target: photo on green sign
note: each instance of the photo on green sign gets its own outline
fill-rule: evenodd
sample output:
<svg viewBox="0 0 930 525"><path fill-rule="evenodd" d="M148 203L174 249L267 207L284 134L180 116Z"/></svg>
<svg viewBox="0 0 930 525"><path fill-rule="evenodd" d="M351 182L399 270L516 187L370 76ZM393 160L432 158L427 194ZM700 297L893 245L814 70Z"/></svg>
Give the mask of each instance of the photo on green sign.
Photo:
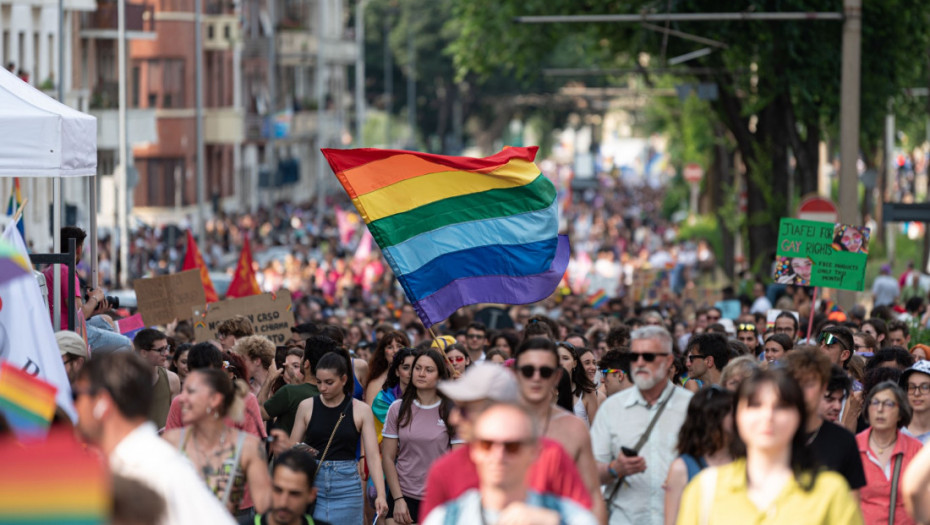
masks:
<svg viewBox="0 0 930 525"><path fill-rule="evenodd" d="M833 247L835 251L839 251L868 254L868 246L870 235L870 229L867 227L842 224L837 223L834 228L833 243Z"/></svg>
<svg viewBox="0 0 930 525"><path fill-rule="evenodd" d="M780 256L776 258L776 263L774 276L776 283L787 284L791 284L803 286L810 286L811 276L814 265L814 263L810 258L804 257L786 257Z"/></svg>

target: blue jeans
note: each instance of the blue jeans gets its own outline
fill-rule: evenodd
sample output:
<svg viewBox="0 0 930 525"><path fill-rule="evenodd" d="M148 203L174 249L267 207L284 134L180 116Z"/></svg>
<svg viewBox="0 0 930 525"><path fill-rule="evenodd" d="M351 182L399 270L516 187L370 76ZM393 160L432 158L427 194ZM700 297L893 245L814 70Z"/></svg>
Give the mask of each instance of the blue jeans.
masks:
<svg viewBox="0 0 930 525"><path fill-rule="evenodd" d="M116 332L104 319L99 316L95 316L86 321L87 338L92 352L101 353L109 353L119 351L133 351L132 341L128 338Z"/></svg>
<svg viewBox="0 0 930 525"><path fill-rule="evenodd" d="M353 460L327 461L323 462L315 481L318 493L313 515L313 519L341 525L362 525L364 520L363 505L363 496L361 482L358 472L357 462Z"/></svg>

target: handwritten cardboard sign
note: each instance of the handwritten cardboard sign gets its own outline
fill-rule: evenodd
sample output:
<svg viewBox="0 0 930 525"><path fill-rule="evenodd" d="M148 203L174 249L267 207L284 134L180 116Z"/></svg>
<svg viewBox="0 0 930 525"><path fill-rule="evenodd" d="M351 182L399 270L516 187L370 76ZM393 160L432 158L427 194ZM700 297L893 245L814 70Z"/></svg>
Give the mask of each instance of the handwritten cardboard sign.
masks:
<svg viewBox="0 0 930 525"><path fill-rule="evenodd" d="M220 301L204 306L203 304L193 309L195 337L197 341L205 341L219 337L216 330L220 323L237 315L242 315L250 320L255 334L267 337L277 345L283 345L292 335L290 330L294 325L294 319L290 292L282 289L276 295L270 293Z"/></svg>
<svg viewBox="0 0 930 525"><path fill-rule="evenodd" d="M151 278L138 279L133 282L133 287L136 293L138 307L146 326L165 325L176 319L189 319L193 308L202 308L206 300L199 270L190 270L179 273Z"/></svg>
<svg viewBox="0 0 930 525"><path fill-rule="evenodd" d="M775 273L775 280L780 283L862 291L864 287L866 265L868 254L869 228L857 226L784 218L780 222Z"/></svg>

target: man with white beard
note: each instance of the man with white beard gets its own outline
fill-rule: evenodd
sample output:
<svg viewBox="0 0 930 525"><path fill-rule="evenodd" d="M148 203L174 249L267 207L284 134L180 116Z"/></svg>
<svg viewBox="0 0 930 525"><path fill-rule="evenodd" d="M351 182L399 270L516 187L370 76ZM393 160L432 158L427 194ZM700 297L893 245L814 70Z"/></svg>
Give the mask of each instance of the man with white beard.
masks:
<svg viewBox="0 0 930 525"><path fill-rule="evenodd" d="M601 483L605 483L610 525L633 524L642 525L661 524L664 516L664 492L662 488L671 463L677 456L676 448L678 432L684 420L692 394L686 390L674 386L668 378L673 361L671 333L659 326L646 326L631 332L631 376L635 386L607 398L599 408L591 430L592 445Z"/></svg>

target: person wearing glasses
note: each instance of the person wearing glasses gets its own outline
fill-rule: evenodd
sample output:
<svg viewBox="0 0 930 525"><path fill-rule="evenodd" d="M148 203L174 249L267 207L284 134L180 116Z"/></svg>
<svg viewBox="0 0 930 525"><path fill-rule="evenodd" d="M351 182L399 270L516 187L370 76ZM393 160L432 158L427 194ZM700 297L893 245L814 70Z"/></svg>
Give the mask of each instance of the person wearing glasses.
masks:
<svg viewBox="0 0 930 525"><path fill-rule="evenodd" d="M478 362L485 360L485 351L488 341L487 337L488 333L487 328L482 322L471 322L466 329L465 342L465 346L470 356L471 362Z"/></svg>
<svg viewBox="0 0 930 525"><path fill-rule="evenodd" d="M472 362L469 354L463 345L456 343L446 348L445 351L446 357L453 370L455 377L459 377L465 372L466 368L472 365Z"/></svg>
<svg viewBox="0 0 930 525"><path fill-rule="evenodd" d="M759 340L759 334L756 325L753 323L738 323L736 326L736 336L737 340L743 343L750 351L752 355L758 357L761 351Z"/></svg>
<svg viewBox="0 0 930 525"><path fill-rule="evenodd" d="M898 384L907 392L908 401L913 411L911 421L903 429L904 433L917 439L925 445L930 441L930 361L919 361L903 372Z"/></svg>
<svg viewBox="0 0 930 525"><path fill-rule="evenodd" d="M705 386L720 384L722 371L729 360L730 352L727 340L723 335L714 333L698 334L689 341L686 351L686 366L688 370L688 381L684 384L684 388L695 393Z"/></svg>
<svg viewBox="0 0 930 525"><path fill-rule="evenodd" d="M550 494L542 494L527 488L527 474L539 451L540 429L528 409L515 404L497 404L483 411L477 419L469 451L478 473L479 488L470 490L454 500L433 509L424 521L424 525L504 523L530 523L542 525L593 525L599 523L594 515L570 499Z"/></svg>
<svg viewBox="0 0 930 525"><path fill-rule="evenodd" d="M820 348L828 357L831 363L839 365L846 370L854 348L854 339L851 330L843 326L834 325L823 328L818 338Z"/></svg>
<svg viewBox="0 0 930 525"><path fill-rule="evenodd" d="M663 523L665 506L663 485L671 464L676 457L677 436L685 418L688 405L693 395L690 391L675 386L668 378L673 359L671 334L662 327L648 326L633 331L630 352L630 369L635 388L630 388L608 398L601 406L592 426L591 437L600 482L609 488L605 493L609 499L611 525L631 524L644 525ZM635 448L655 417L655 423L646 440L639 449Z"/></svg>
<svg viewBox="0 0 930 525"><path fill-rule="evenodd" d="M563 370L559 365L559 358L555 343L551 339L540 337L533 337L524 341L517 349L514 359L514 365L522 403L537 419L542 428L542 436L558 441L573 460L584 481L593 501L592 511L598 516L606 518L606 511L597 476L597 469L593 454L591 437L586 424L572 413L555 405L556 391Z"/></svg>
<svg viewBox="0 0 930 525"><path fill-rule="evenodd" d="M890 523L908 525L916 523L908 516L904 506L904 498L899 481L901 474L906 471L911 461L922 448L922 443L900 430L911 422L912 410L907 400L907 395L894 381L884 381L873 387L865 398L866 420L870 427L858 434L856 438L865 470L867 484L861 491L860 504L866 523ZM896 504L891 506L891 487L897 487Z"/></svg>
<svg viewBox="0 0 930 525"><path fill-rule="evenodd" d="M166 335L159 330L147 328L139 331L134 337L133 344L136 351L151 367L152 379L153 398L149 413L150 418L159 430L165 427L172 399L180 393L181 384L177 375L166 368L170 347Z"/></svg>
<svg viewBox="0 0 930 525"><path fill-rule="evenodd" d="M722 312L719 308L715 307L711 307L707 309L705 316L707 325L708 326L715 323L719 323L722 317Z"/></svg>
<svg viewBox="0 0 930 525"><path fill-rule="evenodd" d="M858 497L858 491L866 484L866 480L855 437L851 432L839 425L825 420L820 413L831 377L832 364L824 353L812 347L805 346L791 352L781 361L785 369L801 387L804 397L806 411L804 423L805 441L808 451L819 464L826 468L842 475L853 492Z"/></svg>
<svg viewBox="0 0 930 525"><path fill-rule="evenodd" d="M602 378L601 383L599 387L604 395L604 399L633 386L632 381L629 376L630 370L630 359L629 354L615 349L607 351L598 363L599 368Z"/></svg>

